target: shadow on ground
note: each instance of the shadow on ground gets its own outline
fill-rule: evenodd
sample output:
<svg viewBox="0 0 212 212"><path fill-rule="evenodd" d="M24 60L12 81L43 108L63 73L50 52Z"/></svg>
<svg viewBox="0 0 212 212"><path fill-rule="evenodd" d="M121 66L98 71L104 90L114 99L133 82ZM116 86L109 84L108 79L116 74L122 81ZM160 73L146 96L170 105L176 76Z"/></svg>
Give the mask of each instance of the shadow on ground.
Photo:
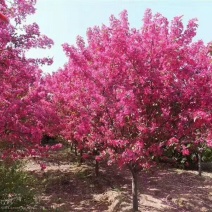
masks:
<svg viewBox="0 0 212 212"><path fill-rule="evenodd" d="M58 164L58 157L55 163L53 158L47 161L48 169L41 173L39 166L31 162L26 169L38 177L43 188L38 208L47 211L81 211L85 212L120 211L131 211L131 177L128 170L119 170L113 166L108 167L101 163L100 176L96 177L94 174L94 166L91 164L84 164L80 165L74 160L68 162L63 158ZM212 173L199 177L195 171L187 171L159 167L148 172L141 172L139 175L139 208L142 211L157 212L187 212L208 212L212 211Z"/></svg>

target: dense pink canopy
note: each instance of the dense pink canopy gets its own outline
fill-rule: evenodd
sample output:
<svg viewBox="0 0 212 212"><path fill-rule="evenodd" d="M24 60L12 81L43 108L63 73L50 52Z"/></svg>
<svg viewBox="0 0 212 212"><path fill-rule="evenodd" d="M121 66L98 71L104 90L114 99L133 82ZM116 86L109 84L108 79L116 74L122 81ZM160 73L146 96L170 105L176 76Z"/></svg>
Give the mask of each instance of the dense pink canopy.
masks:
<svg viewBox="0 0 212 212"><path fill-rule="evenodd" d="M51 59L47 58L29 59L25 57L26 50L33 48L48 48L52 46L53 41L44 35L40 34L38 25L34 23L30 25L25 25L24 20L28 14L32 14L35 10L34 6L36 1L32 0L15 0L10 2L10 6L6 5L5 1L1 0L0 3L1 10L0 19L4 21L0 21L0 106L0 131L1 141L0 139L1 156L16 159L17 157L30 156L34 156L37 154L42 154L46 149L40 145L43 134L51 134L53 131L53 121L56 117L51 104L47 99L47 94L44 87L41 76L41 71L38 66L38 64L51 63ZM17 25L15 26L6 23L6 20L13 19ZM19 30L21 26L23 30Z"/></svg>
<svg viewBox="0 0 212 212"><path fill-rule="evenodd" d="M81 37L77 37L77 47L66 44L63 46L69 61L65 68L55 73L49 81L53 99L57 107L63 123L63 130L61 134L68 139L77 141L81 148L99 149L100 157L108 157L110 162L117 162L121 166L126 164L137 169L148 167L156 157L162 155L164 147L176 145L177 149L185 155L189 153L188 144L197 145L205 144L211 147L211 137L210 133L211 125L211 76L212 72L211 58L208 52L208 47L201 41L191 42L196 33L197 24L195 19L189 21L187 27L184 28L181 17L175 17L171 23L160 14L152 15L151 10L146 10L141 29L130 29L126 11L121 12L120 20L111 15L110 26L95 27L88 29L86 43Z"/></svg>

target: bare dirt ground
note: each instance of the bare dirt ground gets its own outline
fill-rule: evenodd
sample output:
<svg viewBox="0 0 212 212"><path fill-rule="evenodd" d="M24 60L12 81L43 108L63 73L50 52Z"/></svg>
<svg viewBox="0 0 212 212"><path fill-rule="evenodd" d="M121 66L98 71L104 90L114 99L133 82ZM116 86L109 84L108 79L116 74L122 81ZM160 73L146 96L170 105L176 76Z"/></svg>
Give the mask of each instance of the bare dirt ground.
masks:
<svg viewBox="0 0 212 212"><path fill-rule="evenodd" d="M28 162L25 169L37 177L40 183L39 187L41 195L39 196L40 202L36 211L55 211L72 212L76 211L91 212L101 212L105 211L112 212L122 212L132 211L131 206L131 178L130 173L126 170L120 170L113 166L109 167L102 165L100 169L100 176L95 178L94 171L94 167L90 164L79 164L73 154L61 152L50 158L45 162L48 164L46 171L41 171L40 166L32 161ZM167 168L158 167L148 172L141 172L139 176L139 210L151 212L212 212L212 173L203 173L202 177L197 176L197 171L189 171Z"/></svg>

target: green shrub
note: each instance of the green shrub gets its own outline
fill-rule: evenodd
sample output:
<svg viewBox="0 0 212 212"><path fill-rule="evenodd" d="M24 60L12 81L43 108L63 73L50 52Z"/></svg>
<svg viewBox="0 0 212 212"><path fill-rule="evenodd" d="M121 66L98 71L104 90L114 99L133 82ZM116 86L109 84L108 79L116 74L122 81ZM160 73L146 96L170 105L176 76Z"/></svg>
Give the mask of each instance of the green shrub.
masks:
<svg viewBox="0 0 212 212"><path fill-rule="evenodd" d="M202 158L202 160L205 162L212 162L212 149L208 148L207 147L203 153Z"/></svg>
<svg viewBox="0 0 212 212"><path fill-rule="evenodd" d="M0 161L0 211L10 210L19 211L29 211L30 207L31 207L35 206L36 202L36 194L35 190L36 186L36 179L31 176L22 170L23 164L19 162L16 162L12 164L13 165Z"/></svg>

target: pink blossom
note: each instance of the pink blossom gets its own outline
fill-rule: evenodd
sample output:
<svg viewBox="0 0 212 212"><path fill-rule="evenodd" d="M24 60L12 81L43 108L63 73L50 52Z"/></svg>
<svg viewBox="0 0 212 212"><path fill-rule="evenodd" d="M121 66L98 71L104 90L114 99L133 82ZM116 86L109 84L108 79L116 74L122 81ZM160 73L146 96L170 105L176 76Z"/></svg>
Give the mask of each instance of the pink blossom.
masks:
<svg viewBox="0 0 212 212"><path fill-rule="evenodd" d="M172 146L178 144L179 142L179 140L177 138L173 137L172 138L168 140L167 144L168 146Z"/></svg>
<svg viewBox="0 0 212 212"><path fill-rule="evenodd" d="M190 155L190 153L188 149L183 149L182 152L183 155L186 156Z"/></svg>
<svg viewBox="0 0 212 212"><path fill-rule="evenodd" d="M5 22L8 23L9 23L9 20L4 14L0 13L0 20Z"/></svg>
<svg viewBox="0 0 212 212"><path fill-rule="evenodd" d="M58 150L62 148L64 146L60 143L58 144L57 144L51 147L51 150Z"/></svg>
<svg viewBox="0 0 212 212"><path fill-rule="evenodd" d="M95 160L99 162L100 160L101 162L101 157L100 156L96 156L95 159Z"/></svg>
<svg viewBox="0 0 212 212"><path fill-rule="evenodd" d="M87 154L83 154L82 158L83 156L83 159L89 159L91 157Z"/></svg>
<svg viewBox="0 0 212 212"><path fill-rule="evenodd" d="M43 163L41 163L40 166L42 171L43 171L47 168L45 164Z"/></svg>

